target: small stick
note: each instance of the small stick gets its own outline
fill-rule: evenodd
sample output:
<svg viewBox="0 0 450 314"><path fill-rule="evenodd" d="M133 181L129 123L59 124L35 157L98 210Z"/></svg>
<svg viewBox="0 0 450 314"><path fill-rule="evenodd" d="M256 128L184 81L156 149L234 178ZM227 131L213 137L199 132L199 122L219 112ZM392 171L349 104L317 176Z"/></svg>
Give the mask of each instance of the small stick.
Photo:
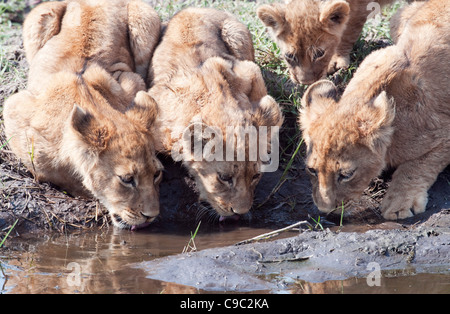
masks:
<svg viewBox="0 0 450 314"><path fill-rule="evenodd" d="M294 262L303 261L307 260L313 256L311 255L307 256L299 256L291 258L280 258L269 260L261 260L263 259L256 261L259 263L273 263L290 262Z"/></svg>
<svg viewBox="0 0 450 314"><path fill-rule="evenodd" d="M249 244L247 243L255 242L260 240L270 238L279 235L279 233L287 231L292 229L303 224L308 224L308 222L306 221L301 221L286 227L276 230L254 237L253 238L241 241L235 244L236 245Z"/></svg>

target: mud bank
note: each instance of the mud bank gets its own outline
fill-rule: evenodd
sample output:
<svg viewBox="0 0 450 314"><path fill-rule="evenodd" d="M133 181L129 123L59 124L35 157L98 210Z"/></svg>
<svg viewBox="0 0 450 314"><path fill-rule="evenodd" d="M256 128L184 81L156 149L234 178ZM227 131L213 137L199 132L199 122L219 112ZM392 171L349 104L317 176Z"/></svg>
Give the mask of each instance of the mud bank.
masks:
<svg viewBox="0 0 450 314"><path fill-rule="evenodd" d="M18 221L14 229L16 234L45 233L52 231L64 232L103 227L110 225L110 220L106 209L97 200L72 197L51 184L37 182L21 163L5 150L0 155L0 235L5 234L9 227ZM236 224L242 226L277 229L284 227L302 220L308 220L314 225L319 218L324 227L340 224L340 215L323 216L316 208L312 199L309 179L305 171L303 161L300 157L292 166L283 184L283 170L264 174L255 192L254 206L250 212L242 217ZM219 216L209 207L197 202L198 196L195 191L195 183L190 179L180 163L173 163L169 158L162 159L165 169L164 177L160 187L161 213L153 225L163 228L176 228L180 226L188 227L193 231L201 220L202 227L215 228L219 225ZM389 179L376 178L363 195L358 207L346 209L344 216L344 226L351 225L355 228L365 230L371 229L402 228L402 226L411 226L428 220L433 214L450 209L450 166L439 177L429 191L429 200L426 212L398 222L386 221L382 218L379 207L384 194L389 185Z"/></svg>
<svg viewBox="0 0 450 314"><path fill-rule="evenodd" d="M209 291L229 291L240 292L261 290L275 292L285 289L297 281L320 282L332 280L342 280L354 277L366 277L373 272L407 269L416 274L425 273L439 273L450 274L450 210L445 210L432 216L428 221L413 228L388 230L370 230L364 233L321 231L302 231L298 236L264 243L257 243L204 250L193 253L177 255L136 264L136 268L144 269L148 274L148 278L181 284Z"/></svg>

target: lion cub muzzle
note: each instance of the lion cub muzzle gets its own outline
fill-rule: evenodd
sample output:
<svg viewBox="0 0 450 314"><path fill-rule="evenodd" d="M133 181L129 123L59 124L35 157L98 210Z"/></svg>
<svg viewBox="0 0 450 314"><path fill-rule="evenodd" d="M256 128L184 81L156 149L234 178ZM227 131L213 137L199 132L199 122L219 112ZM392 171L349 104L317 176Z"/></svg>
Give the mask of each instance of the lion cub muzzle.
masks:
<svg viewBox="0 0 450 314"><path fill-rule="evenodd" d="M131 229L132 231L144 228L148 226L156 219L159 214L159 206L154 206L144 211L127 209L120 212L114 213L111 216L113 224L117 227L124 229Z"/></svg>

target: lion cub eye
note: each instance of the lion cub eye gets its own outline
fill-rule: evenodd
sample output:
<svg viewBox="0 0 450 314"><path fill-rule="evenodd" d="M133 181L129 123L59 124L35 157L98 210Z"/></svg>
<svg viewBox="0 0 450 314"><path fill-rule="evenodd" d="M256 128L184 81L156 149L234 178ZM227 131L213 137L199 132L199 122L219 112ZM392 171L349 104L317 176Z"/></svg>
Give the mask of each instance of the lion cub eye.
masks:
<svg viewBox="0 0 450 314"><path fill-rule="evenodd" d="M123 176L118 176L122 184L129 186L130 185L134 187L136 186L136 183L134 177L131 175L127 175Z"/></svg>
<svg viewBox="0 0 450 314"><path fill-rule="evenodd" d="M286 61L291 65L294 65L298 63L298 60L296 56L295 55L295 54L290 53L286 53L284 56Z"/></svg>
<svg viewBox="0 0 450 314"><path fill-rule="evenodd" d="M352 170L349 171L347 169L346 171L342 170L339 171L338 180L338 182L346 182L348 181L354 176L356 169Z"/></svg>
<svg viewBox="0 0 450 314"><path fill-rule="evenodd" d="M313 55L313 60L314 62L323 57L325 53L325 51L324 50L320 48L316 48Z"/></svg>
<svg viewBox="0 0 450 314"><path fill-rule="evenodd" d="M230 175L218 173L218 178L220 182L229 184L231 187L233 184L233 177Z"/></svg>

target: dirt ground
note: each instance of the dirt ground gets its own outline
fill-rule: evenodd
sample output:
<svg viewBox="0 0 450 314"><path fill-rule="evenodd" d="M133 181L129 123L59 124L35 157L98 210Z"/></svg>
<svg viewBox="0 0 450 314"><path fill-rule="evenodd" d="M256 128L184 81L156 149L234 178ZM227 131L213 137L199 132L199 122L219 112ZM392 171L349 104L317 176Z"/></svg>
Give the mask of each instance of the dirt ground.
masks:
<svg viewBox="0 0 450 314"><path fill-rule="evenodd" d="M54 230L61 232L86 228L101 228L110 222L106 211L97 201L72 197L48 183L37 183L26 169L13 157L5 151L0 154L0 229L4 232L18 219L15 229L17 233L36 233ZM242 217L238 223L260 227L279 228L303 220L309 220L313 226L320 214L313 204L309 179L304 171L304 165L300 157L290 175L293 176L282 185L276 193L272 193L282 175L282 170L272 173L265 173L257 189L254 206L250 213ZM218 216L210 210L205 210L205 206L196 202L195 184L187 175L180 164L175 164L166 158L164 162L166 169L160 192L161 213L155 224L164 225L188 224L195 226L200 221L212 228L218 224ZM450 210L450 171L448 167L440 176L429 192L429 202L426 212L411 218L396 222L385 221L380 215L379 206L383 194L389 184L381 178L375 179L363 197L360 208L355 208L344 215L343 225L359 226L363 229L388 228L401 228L423 222L436 213L445 210ZM340 216L321 217L321 226L326 227L340 224Z"/></svg>

